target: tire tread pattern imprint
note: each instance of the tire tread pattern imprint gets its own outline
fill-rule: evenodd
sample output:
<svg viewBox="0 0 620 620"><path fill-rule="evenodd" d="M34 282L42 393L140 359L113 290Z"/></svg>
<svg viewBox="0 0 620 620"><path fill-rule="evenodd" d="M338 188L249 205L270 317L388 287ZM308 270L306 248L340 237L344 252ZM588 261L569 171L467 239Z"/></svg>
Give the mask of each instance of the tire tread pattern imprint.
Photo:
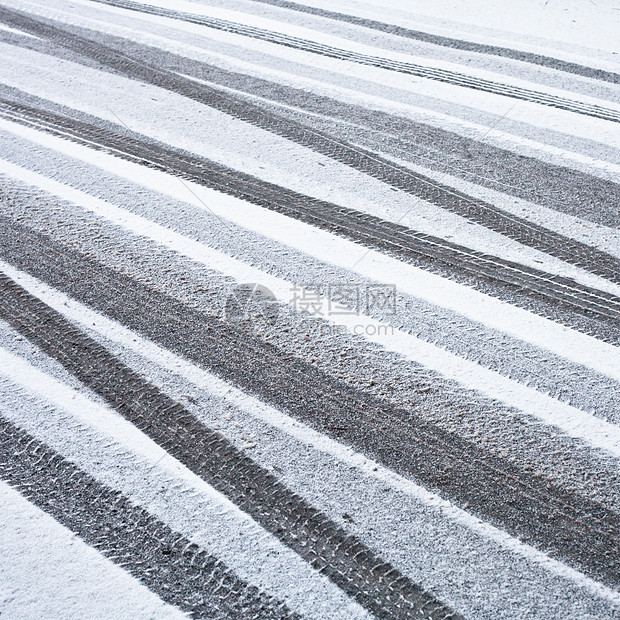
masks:
<svg viewBox="0 0 620 620"><path fill-rule="evenodd" d="M104 67L133 79L154 85L194 100L304 146L379 180L397 189L429 202L497 232L527 246L537 249L616 283L620 283L620 260L592 247L554 232L520 217L506 213L493 205L446 186L372 152L273 113L243 98L194 81L159 67L154 67L145 62L62 28L49 20L35 19L25 14L0 7L0 19L13 27L22 29L36 36L42 37L100 63ZM86 33L84 29L74 29Z"/></svg>
<svg viewBox="0 0 620 620"><path fill-rule="evenodd" d="M415 39L434 44L461 50L505 57L591 78L618 84L620 83L620 74L575 63L539 54L443 36L414 30L393 24L346 14L339 13L286 0L252 0L258 2L352 24L406 38Z"/></svg>
<svg viewBox="0 0 620 620"><path fill-rule="evenodd" d="M0 314L27 338L59 362L87 386L100 395L123 416L191 470L217 489L364 607L379 617L400 618L455 618L459 617L363 544L287 488L219 433L207 428L179 403L171 399L54 311L4 275L0 273Z"/></svg>
<svg viewBox="0 0 620 620"><path fill-rule="evenodd" d="M611 541L620 538L620 516L597 502L558 487L469 442L430 423L413 411L399 408L349 386L241 330L99 264L3 218L0 227L0 253L6 261L29 272L133 330L201 366L322 432L348 445L460 505L468 505L468 511L527 542L560 556L572 566L615 586L620 572L620 551ZM272 532L277 532L271 513L287 505L288 491L261 470L247 478L243 473L253 462L243 454L241 474L235 472L236 457L226 465L222 459L208 460L215 451L226 454L235 448L192 418L183 408L149 386L131 370L115 371L119 361L41 303L15 294L15 283L0 288L0 313L29 339L36 343L186 465L231 498ZM308 516L317 528L324 517L304 504L290 517L286 507L282 519L302 526ZM283 541L306 558L312 546L299 544L299 536L284 528ZM247 480L257 503L248 503L250 495L239 491L238 485ZM264 496L264 489L274 484L279 500ZM41 317L32 317L26 325L23 318L31 315L30 306L40 308ZM40 325L55 334L41 341ZM344 575L360 567L345 565ZM82 344L75 351L70 345L72 341ZM255 487L265 474L269 479Z"/></svg>
<svg viewBox="0 0 620 620"><path fill-rule="evenodd" d="M265 41L324 56L438 81L552 107L615 122L620 122L620 112L594 104L589 104L521 87L496 82L463 74L458 72L359 53L280 33L221 19L177 11L126 0L94 0L102 4L188 22Z"/></svg>
<svg viewBox="0 0 620 620"><path fill-rule="evenodd" d="M283 604L236 577L222 562L133 503L125 496L101 483L12 423L0 416L0 478L108 558L134 576L166 602L179 608L195 618L216 618L236 620L240 617L258 619L300 619Z"/></svg>
<svg viewBox="0 0 620 620"><path fill-rule="evenodd" d="M616 342L620 336L617 327L620 321L620 299L612 294L580 284L570 279L553 275L510 261L475 251L443 239L410 230L404 226L385 221L377 217L308 197L166 146L139 139L135 136L121 135L88 123L0 98L0 115L17 122L152 168L172 174L272 210L333 233L446 277L476 283L486 293L485 283L490 282L511 293L519 305L529 309L532 300L537 298L561 310L556 319L573 328L583 330L583 326L571 318L570 311L592 320L588 332L606 341ZM620 273L620 262L603 253L574 242L589 253L589 266L608 277L610 269L617 281ZM565 240L564 247L571 246L570 240Z"/></svg>

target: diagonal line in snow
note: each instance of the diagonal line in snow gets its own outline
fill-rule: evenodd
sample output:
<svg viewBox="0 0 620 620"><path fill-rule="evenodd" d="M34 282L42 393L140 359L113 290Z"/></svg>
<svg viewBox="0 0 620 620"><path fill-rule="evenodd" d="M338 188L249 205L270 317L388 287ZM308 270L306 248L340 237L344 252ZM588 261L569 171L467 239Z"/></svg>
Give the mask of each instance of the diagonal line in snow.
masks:
<svg viewBox="0 0 620 620"><path fill-rule="evenodd" d="M328 316L329 321L382 346L387 350L401 355L469 388L557 427L571 436L585 441L593 447L605 450L620 458L620 428L456 355L407 333L361 314L353 316ZM411 267L408 285L415 295L432 299L439 291L441 304L456 310L453 298L467 297L470 304L468 316L521 338L530 335L527 340L620 381L620 350L601 341L434 275ZM149 239L212 269L234 277L239 282L259 282L270 289L281 302L290 303L293 283L271 275L137 215L65 185L0 159L0 172L73 203L136 235ZM408 281L404 278L395 282L399 288Z"/></svg>
<svg viewBox="0 0 620 620"><path fill-rule="evenodd" d="M620 594L529 545L522 542L503 531L471 515L457 506L376 462L322 434L224 381L218 377L154 343L33 277L0 261L0 269L30 293L41 300L73 323L154 362L160 366L240 408L249 414L277 428L305 444L362 471L366 476L377 479L433 509L454 522L464 526L488 540L494 541L507 550L542 566L554 574L572 581L598 596L620 606Z"/></svg>

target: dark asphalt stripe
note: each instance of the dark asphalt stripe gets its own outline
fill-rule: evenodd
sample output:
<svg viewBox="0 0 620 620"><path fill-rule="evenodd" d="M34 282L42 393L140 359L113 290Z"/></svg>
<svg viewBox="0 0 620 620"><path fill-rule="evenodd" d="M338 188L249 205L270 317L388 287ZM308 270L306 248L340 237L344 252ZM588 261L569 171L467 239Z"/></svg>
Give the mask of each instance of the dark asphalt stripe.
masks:
<svg viewBox="0 0 620 620"><path fill-rule="evenodd" d="M451 618L451 611L403 575L301 498L290 491L274 477L259 466L220 434L204 426L179 403L172 400L53 310L28 293L4 275L0 273L0 313L14 328L49 355L59 361L83 383L106 400L110 405L191 470L227 496L242 509L372 613L380 617L407 618ZM117 293L123 282L108 282ZM61 263L65 256L57 256Z"/></svg>
<svg viewBox="0 0 620 620"><path fill-rule="evenodd" d="M6 218L27 223L28 227L135 279L147 282L159 291L222 320L241 321L243 329L346 383L403 409L413 408L420 417L477 444L483 449L518 463L528 463L540 476L553 478L560 487L573 489L620 513L620 479L615 479L619 461L583 440L578 440L543 423L533 415L515 411L511 404L498 402L395 353L378 349L376 343L348 334L342 327L305 317L297 304L269 304L266 313L260 313L261 304L250 304L243 319L231 304L231 278L149 239L130 232L74 204L2 175L0 183L10 199L1 201ZM391 328L405 330L464 359L472 360L492 371L530 388L613 423L620 423L620 394L618 383L587 368L455 316L449 311L417 304L414 300L396 295L393 306L371 314L385 325L381 332L390 332ZM120 194L133 211L152 217L163 226L171 225L179 234L225 251L229 248L216 219L196 208L180 209L176 220L166 200L161 201L153 192L126 191L132 184L114 184L106 174L98 181L80 174L81 166L49 154L49 162L41 162L48 154L36 149L36 162L44 167L44 174L57 167L64 172L68 165L90 190L104 190L104 198L114 201ZM287 251L268 241L248 236L236 227L229 231L237 257L269 270L290 282L351 282L350 275ZM360 291L358 308L361 313L366 303L364 291ZM314 284L319 293L328 296L331 288ZM583 471L597 471L597 476L583 479ZM20 140L14 147L28 157ZM426 385L422 402L416 395ZM571 454L570 463L559 456ZM312 272L307 272L310 263L315 265Z"/></svg>
<svg viewBox="0 0 620 620"><path fill-rule="evenodd" d="M620 300L612 295L577 283L569 279L551 275L516 263L480 253L436 237L412 231L403 226L387 222L378 218L304 196L184 152L147 140L142 136L127 132L115 133L92 124L3 99L0 95L0 115L21 122L35 123L35 127L109 152L215 189L294 218L441 275L472 285L486 293L502 297L509 293L518 305L532 309L534 298L544 302L536 309L576 329L584 330L583 322L571 313L588 318L587 331L607 341L614 342L620 339ZM616 261L620 272L620 261Z"/></svg>
<svg viewBox="0 0 620 620"><path fill-rule="evenodd" d="M379 152L389 153L400 159L428 167L513 196L610 227L620 226L620 214L616 206L620 189L618 184L589 174L522 155L436 127L376 110L368 109L245 74L233 72L195 60L125 39L91 31L90 35L99 42L116 50L144 60L158 67L273 101L271 112L337 138ZM13 44L99 69L102 64L46 40L0 32L0 36ZM261 100L258 105L269 110L269 103Z"/></svg>
<svg viewBox="0 0 620 620"><path fill-rule="evenodd" d="M294 93L281 93L276 83L254 92L249 90L252 79L244 76L239 92L246 92L248 101L255 103L268 112L299 123L339 141L358 146L369 151L414 164L504 194L505 199L512 196L597 224L613 228L620 227L620 213L617 207L620 185L616 182L574 169L527 156L445 130L404 118L335 101L326 98L317 105L321 97L302 92L298 99ZM265 96L272 95L272 101L257 101L252 95ZM198 78L210 82L205 70ZM234 82L223 86L235 88ZM211 82L217 84L217 78Z"/></svg>
<svg viewBox="0 0 620 620"><path fill-rule="evenodd" d="M209 87L117 52L109 47L75 34L73 31L88 32L81 29L63 29L46 20L36 20L24 14L0 8L0 19L5 19L10 25L29 31L96 60L115 71L134 79L155 85L194 100L323 154L392 186L478 223L521 243L542 251L620 284L620 261L596 249L548 230L519 217L508 214L493 206L387 160L372 152L354 146L275 114L270 114L260 107L245 100Z"/></svg>
<svg viewBox="0 0 620 620"><path fill-rule="evenodd" d="M515 462L527 462L543 475L557 475L558 483L583 493L612 508L620 496L620 481L611 480L618 467L617 460L568 435L550 433L550 427L525 414L516 413L508 403L500 404L389 351L378 352L374 343L346 334L342 328L303 317L298 303L269 305L274 313L258 314L261 305L250 305L242 325L256 336L344 381L405 409L411 405L410 394L424 382L428 386L423 403L413 399L419 415L463 437L478 441L486 450L504 455L503 444ZM134 278L149 282L158 290L222 319L235 314L229 303L231 276L210 270L206 264L189 262L186 256L105 220L81 206L0 174L1 191L11 199L1 200L5 217L28 222L27 226ZM617 382L579 364L551 354L545 350L464 319L447 310L396 293L393 304L383 309L367 306L365 291L361 290L355 308L384 323L383 331L391 331L390 325L512 380L612 423L620 423L620 393ZM233 225L222 237L223 228L216 219L199 208L184 205L105 174L92 167L35 147L28 156L28 143L18 139L13 147L0 138L0 152L6 146L7 158L15 154L14 164L27 166L30 160L40 173L54 177L53 169L62 171L58 177L114 204L122 194L123 207L189 238L225 252L292 283L313 283L320 294L333 299L339 287L321 286L319 282L343 283L354 282L357 291L366 285L343 270L335 269ZM598 477L585 480L578 472L599 471ZM571 453L570 464L557 455ZM457 408L464 398L469 405Z"/></svg>
<svg viewBox="0 0 620 620"><path fill-rule="evenodd" d="M273 106L270 111L356 145L363 140L371 151L380 152L390 140L400 146L398 156L455 176L461 176L472 182L580 217L589 209L594 222L614 227L620 226L620 216L616 207L620 185L583 172L519 154L436 127L358 105L349 104L303 90L279 84L247 74L237 73L159 49L109 35L93 33L93 37L105 45L162 68L251 95L266 98L281 106ZM268 108L269 103L256 101L261 108ZM322 120L330 117L334 120L330 123ZM300 110L291 110L286 106L292 106ZM302 114L303 109L311 114Z"/></svg>
<svg viewBox="0 0 620 620"><path fill-rule="evenodd" d="M183 21L237 34L336 59L384 69L433 80L552 107L613 122L620 122L620 112L598 105L581 103L577 101L524 88L495 82L462 74L457 72L358 53L308 40L234 22L137 3L130 0L92 0L102 4Z"/></svg>
<svg viewBox="0 0 620 620"><path fill-rule="evenodd" d="M569 564L614 587L619 584L620 566L620 516L606 507L516 467L510 460L488 454L475 445L428 423L414 411L398 408L349 386L245 332L99 264L2 217L0 229L0 252L2 258L163 346L188 359L298 419L450 499L515 536L566 560ZM327 571L338 565L333 581L354 590L349 593L364 605L370 604L358 590L371 587L385 607L394 599L367 575L378 559L367 560L367 550L353 567L334 550L333 537L319 537L316 544L327 549L330 557L326 564L316 550L314 528L326 519L292 495L245 456L241 456L225 440L197 423L180 405L168 399L37 300L3 278L1 312L14 327L52 356L188 467L216 487L305 558ZM421 594L416 587L408 583L406 599L417 610ZM341 574L352 579L345 584L336 581Z"/></svg>
<svg viewBox="0 0 620 620"><path fill-rule="evenodd" d="M477 53L504 57L542 66L560 71L618 84L620 83L620 74L575 63L543 55L497 46L478 43L428 33L374 20L336 12L283 0L252 0L258 2L351 24L406 38L418 40L436 45Z"/></svg>
<svg viewBox="0 0 620 620"><path fill-rule="evenodd" d="M167 603L176 606L196 618L298 618L285 605L241 580L220 561L148 513L122 494L104 485L6 419L0 417L0 478L19 491L22 495L115 563L138 579Z"/></svg>

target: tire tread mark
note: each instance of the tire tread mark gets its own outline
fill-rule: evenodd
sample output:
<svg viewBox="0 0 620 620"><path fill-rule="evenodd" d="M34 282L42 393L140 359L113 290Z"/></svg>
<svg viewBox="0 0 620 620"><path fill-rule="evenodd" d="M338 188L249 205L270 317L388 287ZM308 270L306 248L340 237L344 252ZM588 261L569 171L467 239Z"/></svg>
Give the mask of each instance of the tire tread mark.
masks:
<svg viewBox="0 0 620 620"><path fill-rule="evenodd" d="M433 34L371 19L340 13L285 0L252 0L254 1L291 10L310 14L363 27L406 38L419 40L436 45L483 54L500 56L546 67L582 76L618 84L620 83L620 74L575 63L539 54L504 47L485 44Z"/></svg>
<svg viewBox="0 0 620 620"><path fill-rule="evenodd" d="M518 242L544 252L616 283L620 283L620 260L592 247L549 230L520 217L507 213L496 207L392 162L373 152L360 148L304 125L269 112L239 96L234 96L163 69L150 66L144 62L66 30L17 12L0 7L0 17L11 25L52 40L62 46L98 61L113 70L137 80L152 84L192 99L318 152L394 187L504 235Z"/></svg>
<svg viewBox="0 0 620 620"><path fill-rule="evenodd" d="M360 148L304 125L269 112L239 96L234 96L163 69L150 66L146 63L72 32L46 23L50 20L38 20L21 13L0 7L0 18L12 25L53 41L62 46L98 61L113 70L137 80L152 84L192 99L318 152L392 186L507 236L515 241L542 251L574 265L591 271L616 283L620 283L620 260L592 247L561 235L517 216L507 213L496 207L392 162L373 152Z"/></svg>
<svg viewBox="0 0 620 620"><path fill-rule="evenodd" d="M455 435L427 422L413 410L401 409L356 389L240 329L236 329L189 306L57 244L43 236L2 218L0 252L5 260L29 272L146 337L188 359L332 437L347 444L437 492L514 535L556 555L605 582L617 585L620 568L620 550L612 541L620 539L620 516L598 503L539 478ZM262 470L247 476L243 473L258 468L245 454L239 461L229 443L194 421L182 406L158 393L104 350L40 302L27 296L3 277L1 312L17 329L51 355L183 463L227 495L304 557L320 557L312 545L298 546L306 537L288 529L278 532L281 522L271 514L280 510L283 521L305 528L307 519L317 528L325 523L314 508L289 511L290 493L279 490L275 498L264 490L282 486ZM330 558L339 559L333 547L318 536L318 545L328 544ZM227 464L226 455L241 467L239 471ZM331 565L320 563L321 570L329 570Z"/></svg>
<svg viewBox="0 0 620 620"><path fill-rule="evenodd" d="M580 284L570 279L553 275L510 261L479 252L434 236L413 231L404 226L386 221L374 216L314 199L260 180L199 157L125 134L118 134L80 121L9 101L0 97L0 115L9 119L161 171L169 173L272 210L374 249L448 277L458 274L504 284L519 292L524 291L577 311L582 315L604 321L613 328L620 323L620 299L612 294ZM593 248L590 255L598 257L597 266L607 259L605 275L616 267L615 275L620 274L620 261Z"/></svg>
<svg viewBox="0 0 620 620"><path fill-rule="evenodd" d="M337 59L389 70L459 86L518 99L614 122L620 122L620 112L598 105L585 103L521 87L496 82L459 73L454 71L378 57L351 51L316 42L226 20L177 11L126 0L93 0L99 3L115 7L178 20L261 40Z"/></svg>
<svg viewBox="0 0 620 620"><path fill-rule="evenodd" d="M174 401L49 307L4 275L0 273L0 314L28 339L61 364L138 428L191 470L228 497L243 510L368 610L380 617L407 618L457 618L447 607L384 561L372 551L290 490L220 434L206 427L179 403ZM121 295L122 283L115 285L114 295Z"/></svg>
<svg viewBox="0 0 620 620"><path fill-rule="evenodd" d="M0 417L0 478L91 546L138 579L167 603L178 607L195 618L208 617L235 620L239 617L261 619L301 618L283 604L238 578L220 561L115 490L103 484L5 418Z"/></svg>

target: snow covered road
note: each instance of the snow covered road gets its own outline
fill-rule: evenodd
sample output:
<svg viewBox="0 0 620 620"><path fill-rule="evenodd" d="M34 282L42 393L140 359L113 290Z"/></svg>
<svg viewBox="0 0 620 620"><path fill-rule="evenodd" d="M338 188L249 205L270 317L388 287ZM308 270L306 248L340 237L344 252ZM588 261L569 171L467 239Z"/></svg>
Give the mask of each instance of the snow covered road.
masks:
<svg viewBox="0 0 620 620"><path fill-rule="evenodd" d="M614 618L620 610L620 117L619 8L612 1L508 4L439 2L289 0L0 0L0 618L17 618Z"/></svg>

